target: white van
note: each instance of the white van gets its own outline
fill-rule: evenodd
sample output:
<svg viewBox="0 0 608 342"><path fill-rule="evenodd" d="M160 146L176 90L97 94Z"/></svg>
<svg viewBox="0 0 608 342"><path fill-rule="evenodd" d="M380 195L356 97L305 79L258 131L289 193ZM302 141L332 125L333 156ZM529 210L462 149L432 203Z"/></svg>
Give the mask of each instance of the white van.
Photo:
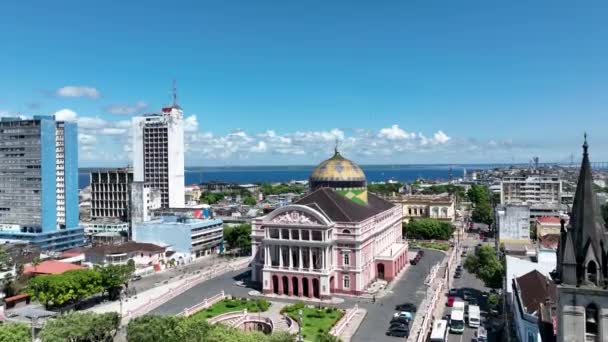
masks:
<svg viewBox="0 0 608 342"><path fill-rule="evenodd" d="M480 310L479 306L474 305L470 305L468 308L468 321L469 325L471 328L475 328L479 327L481 323Z"/></svg>
<svg viewBox="0 0 608 342"><path fill-rule="evenodd" d="M444 342L448 341L448 324L447 320L437 320L433 322L431 334L430 338L430 342Z"/></svg>
<svg viewBox="0 0 608 342"><path fill-rule="evenodd" d="M451 314L450 319L450 332L454 333L463 334L465 326L464 315L464 311L465 303L460 301L454 303Z"/></svg>

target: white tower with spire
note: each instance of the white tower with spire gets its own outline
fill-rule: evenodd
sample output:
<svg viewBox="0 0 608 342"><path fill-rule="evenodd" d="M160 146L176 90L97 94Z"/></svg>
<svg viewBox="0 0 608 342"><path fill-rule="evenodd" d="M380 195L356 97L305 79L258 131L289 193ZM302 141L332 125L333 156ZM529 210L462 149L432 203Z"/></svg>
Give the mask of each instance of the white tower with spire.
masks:
<svg viewBox="0 0 608 342"><path fill-rule="evenodd" d="M133 118L133 165L135 182L144 182L150 189L159 191L161 198L161 207L168 208L182 208L185 204L184 148L183 112L177 101L177 93L174 81L173 90L173 104L163 108L161 113L149 114Z"/></svg>

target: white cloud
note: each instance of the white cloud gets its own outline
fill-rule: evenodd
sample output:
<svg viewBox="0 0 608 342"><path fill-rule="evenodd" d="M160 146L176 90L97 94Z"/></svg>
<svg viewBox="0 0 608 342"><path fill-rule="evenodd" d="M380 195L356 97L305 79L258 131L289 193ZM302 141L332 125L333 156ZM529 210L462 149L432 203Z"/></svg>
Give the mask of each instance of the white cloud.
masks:
<svg viewBox="0 0 608 342"><path fill-rule="evenodd" d="M448 142L451 138L444 133L443 131L439 130L434 135L434 139L436 143L440 144L444 144Z"/></svg>
<svg viewBox="0 0 608 342"><path fill-rule="evenodd" d="M79 143L85 145L89 145L94 144L98 141L97 140L96 136L89 134L83 133L79 133L78 136Z"/></svg>
<svg viewBox="0 0 608 342"><path fill-rule="evenodd" d="M381 138L385 138L391 140L400 140L411 139L416 137L416 133L409 133L402 129L397 125L393 125L389 128L382 128L379 133L378 136Z"/></svg>
<svg viewBox="0 0 608 342"><path fill-rule="evenodd" d="M109 123L105 120L102 119L98 117L81 117L78 119L78 123L79 129L92 130L105 128Z"/></svg>
<svg viewBox="0 0 608 342"><path fill-rule="evenodd" d="M258 153L262 153L267 151L267 146L266 142L262 141L259 141L258 144L252 147L251 147L250 151L253 152Z"/></svg>
<svg viewBox="0 0 608 342"><path fill-rule="evenodd" d="M187 117L186 117L183 122L184 126L184 132L194 132L198 131L198 125L197 116L195 115L191 115Z"/></svg>
<svg viewBox="0 0 608 342"><path fill-rule="evenodd" d="M75 111L65 108L67 109L62 109L54 113L56 120L61 121L76 121L78 115Z"/></svg>
<svg viewBox="0 0 608 342"><path fill-rule="evenodd" d="M92 99L96 99L100 97L100 92L96 88L88 86L65 86L56 90L55 94L60 97L87 97Z"/></svg>
<svg viewBox="0 0 608 342"><path fill-rule="evenodd" d="M105 109L108 113L119 115L128 115L135 114L142 111L148 107L147 103L143 101L139 101L132 105L126 104L114 104L106 106Z"/></svg>
<svg viewBox="0 0 608 342"><path fill-rule="evenodd" d="M123 135L128 133L127 129L121 128L105 127L107 128L103 128L100 133L106 135Z"/></svg>

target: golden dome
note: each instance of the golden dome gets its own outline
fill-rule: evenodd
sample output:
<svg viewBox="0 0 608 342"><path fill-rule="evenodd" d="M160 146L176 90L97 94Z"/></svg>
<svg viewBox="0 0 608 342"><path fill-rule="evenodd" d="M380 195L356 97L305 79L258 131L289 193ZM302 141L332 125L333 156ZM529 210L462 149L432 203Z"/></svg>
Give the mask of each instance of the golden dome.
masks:
<svg viewBox="0 0 608 342"><path fill-rule="evenodd" d="M360 167L352 161L345 158L336 150L334 156L324 161L314 168L311 174L310 179L311 182L364 182L362 186L365 186L366 176Z"/></svg>

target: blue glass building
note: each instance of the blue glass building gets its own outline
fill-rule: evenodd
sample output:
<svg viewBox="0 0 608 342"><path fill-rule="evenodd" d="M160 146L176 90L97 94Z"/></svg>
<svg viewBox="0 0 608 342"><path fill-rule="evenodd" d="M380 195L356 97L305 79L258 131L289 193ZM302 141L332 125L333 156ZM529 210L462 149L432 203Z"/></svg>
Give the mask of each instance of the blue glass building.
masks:
<svg viewBox="0 0 608 342"><path fill-rule="evenodd" d="M1 118L0 123L0 241L28 241L39 246L44 250L63 250L79 246L84 243L84 230L78 226L78 159L77 124L72 122L58 122L51 116L36 116L32 119L10 118Z"/></svg>

